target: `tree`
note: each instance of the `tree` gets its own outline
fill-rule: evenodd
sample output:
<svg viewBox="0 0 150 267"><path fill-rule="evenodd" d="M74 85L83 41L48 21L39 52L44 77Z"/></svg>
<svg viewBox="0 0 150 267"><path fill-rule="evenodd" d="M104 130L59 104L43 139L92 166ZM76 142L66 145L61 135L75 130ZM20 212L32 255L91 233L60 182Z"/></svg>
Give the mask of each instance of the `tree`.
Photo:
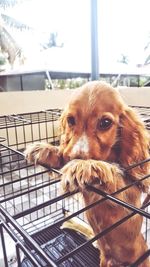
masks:
<svg viewBox="0 0 150 267"><path fill-rule="evenodd" d="M43 33L38 31L37 29L34 29L28 25L25 24L20 21L19 21L12 17L8 16L7 12L7 8L13 7L17 5L21 4L26 1L33 1L31 0L0 0L0 7L2 11L0 14L0 52L1 52L6 56L7 54L7 58L12 68L16 59L18 58L20 62L24 59L24 55L22 47L19 46L17 41L15 40L10 31L10 27L12 27L18 30L24 30L31 31L35 34L39 35L40 32L41 37ZM37 40L37 45L39 46L39 50L44 49L44 50L53 47L63 47L64 43L59 40L59 36L57 32L50 32L48 33L47 34L47 38L44 42L41 38L39 41L39 44ZM42 5L42 0L41 3Z"/></svg>
<svg viewBox="0 0 150 267"><path fill-rule="evenodd" d="M147 52L147 54L146 58L144 62L144 65L149 65L150 63L150 33L149 36L148 41L145 47L144 48L145 52Z"/></svg>
<svg viewBox="0 0 150 267"><path fill-rule="evenodd" d="M8 60L12 68L17 57L21 60L23 59L23 53L21 48L9 32L6 27L6 25L9 25L10 27L14 27L20 30L25 29L29 29L29 26L26 25L3 13L9 7L12 7L20 2L19 0L0 0L0 6L3 11L1 14L0 12L0 44L1 52L6 56L7 55Z"/></svg>
<svg viewBox="0 0 150 267"><path fill-rule="evenodd" d="M118 61L119 63L128 64L129 63L128 56L127 56L123 54L122 55L121 53L120 58Z"/></svg>
<svg viewBox="0 0 150 267"><path fill-rule="evenodd" d="M8 7L13 6L19 1L17 0L0 0L0 6L4 8Z"/></svg>
<svg viewBox="0 0 150 267"><path fill-rule="evenodd" d="M47 45L47 48L56 47L63 47L64 44L61 42L60 44L58 41L58 33L57 32L54 32L50 33L50 35L48 41L46 45Z"/></svg>

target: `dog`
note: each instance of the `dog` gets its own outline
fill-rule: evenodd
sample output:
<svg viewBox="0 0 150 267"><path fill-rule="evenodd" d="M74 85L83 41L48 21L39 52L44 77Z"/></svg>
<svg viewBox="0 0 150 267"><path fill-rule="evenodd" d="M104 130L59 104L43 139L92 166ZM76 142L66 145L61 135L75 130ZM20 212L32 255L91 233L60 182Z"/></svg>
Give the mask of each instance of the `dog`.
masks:
<svg viewBox="0 0 150 267"><path fill-rule="evenodd" d="M50 167L61 168L62 173L61 186L64 192L70 192L79 190L83 196L85 206L103 198L101 196L88 189L87 185L92 185L109 195L117 191L135 181L134 185L116 195L117 198L136 207L141 208L141 196L142 192L148 192L150 183L148 179L140 181L143 176L148 174L150 166L149 162L130 169L129 166L149 158L149 135L145 128L143 123L133 109L129 107L123 100L117 89L104 82L98 81L92 81L85 84L80 88L76 89L61 116L60 123L60 128L61 134L59 147L44 143L40 143L34 144L27 148L25 153L28 161L37 164L43 164ZM136 214L98 240L100 252L100 266L105 267L128 266L134 262L148 250L147 245L141 232L142 220L142 216ZM131 213L130 210L108 199L86 211L87 218L95 234L99 233L119 220ZM148 258L138 266L143 267L150 266ZM124 172L127 167L128 171Z"/></svg>

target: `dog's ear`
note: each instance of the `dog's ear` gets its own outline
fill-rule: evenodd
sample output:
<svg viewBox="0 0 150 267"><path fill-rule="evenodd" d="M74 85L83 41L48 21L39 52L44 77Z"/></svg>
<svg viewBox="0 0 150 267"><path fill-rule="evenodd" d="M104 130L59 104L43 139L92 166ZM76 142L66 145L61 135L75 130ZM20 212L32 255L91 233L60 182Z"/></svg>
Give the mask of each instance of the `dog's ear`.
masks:
<svg viewBox="0 0 150 267"><path fill-rule="evenodd" d="M66 116L65 111L63 111L59 120L60 122L60 134L63 134L65 130L66 118Z"/></svg>
<svg viewBox="0 0 150 267"><path fill-rule="evenodd" d="M121 132L120 149L121 147L120 156L120 162L122 166L127 167L130 165L134 164L147 159L150 157L149 152L149 141L150 141L148 133L145 128L144 125L141 120L132 108L126 108L126 109L121 116ZM143 177L148 174L148 171L150 171L150 162L145 162L147 163L142 164L137 167L131 169L127 172L133 177L133 179L137 180ZM150 184L149 179L146 179L141 183L143 191L147 191Z"/></svg>
<svg viewBox="0 0 150 267"><path fill-rule="evenodd" d="M68 139L68 136L70 132L68 131L67 124L67 120L66 118L67 114L66 110L64 110L61 115L60 120L59 118L60 124L59 124L60 140L60 148L61 146L63 150L64 146L64 144L65 146Z"/></svg>

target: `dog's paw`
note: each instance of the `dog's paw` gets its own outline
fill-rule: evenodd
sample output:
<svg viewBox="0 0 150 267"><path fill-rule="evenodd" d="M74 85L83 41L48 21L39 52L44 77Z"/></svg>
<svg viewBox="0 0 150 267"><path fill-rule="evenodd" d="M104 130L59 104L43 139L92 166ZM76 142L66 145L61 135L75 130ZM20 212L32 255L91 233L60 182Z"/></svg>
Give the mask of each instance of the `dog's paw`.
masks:
<svg viewBox="0 0 150 267"><path fill-rule="evenodd" d="M61 181L62 188L64 192L70 192L78 190L78 189L82 191L86 186L87 185L95 184L97 186L110 193L115 191L116 187L116 184L115 177L120 171L117 167L116 165L113 165L106 162L94 160L81 160L77 159L71 161L64 166L61 171L63 173Z"/></svg>
<svg viewBox="0 0 150 267"><path fill-rule="evenodd" d="M60 167L60 158L59 151L58 147L50 145L46 143L35 143L30 145L29 145L25 151L24 150L25 157L29 163L45 165L46 166L58 168Z"/></svg>
<svg viewBox="0 0 150 267"><path fill-rule="evenodd" d="M105 260L103 263L102 260L100 266L103 267L120 267L127 266L130 264L126 263L126 265L123 263L121 263L117 261L114 259L110 258L109 260Z"/></svg>

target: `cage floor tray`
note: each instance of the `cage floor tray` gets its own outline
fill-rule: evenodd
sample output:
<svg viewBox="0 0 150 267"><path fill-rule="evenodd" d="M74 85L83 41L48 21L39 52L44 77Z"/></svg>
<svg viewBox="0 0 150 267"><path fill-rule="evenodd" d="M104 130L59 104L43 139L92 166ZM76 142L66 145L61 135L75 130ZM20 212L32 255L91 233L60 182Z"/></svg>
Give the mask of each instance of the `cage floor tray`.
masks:
<svg viewBox="0 0 150 267"><path fill-rule="evenodd" d="M55 263L60 267L98 267L99 265L99 250L95 248L92 244L89 244L78 252L77 252L73 255L62 262L57 264L57 262L59 260L70 252L78 247L86 241L86 238L82 235L73 230L68 229L64 229L62 230L58 227L54 227L56 228L48 228L32 236L42 248L46 254L50 257L53 262ZM24 259L21 267L29 267L34 266L26 259ZM47 266L41 259L41 266ZM39 259L39 255L38 255L34 252L33 251L34 256ZM42 241L43 244L41 244Z"/></svg>

